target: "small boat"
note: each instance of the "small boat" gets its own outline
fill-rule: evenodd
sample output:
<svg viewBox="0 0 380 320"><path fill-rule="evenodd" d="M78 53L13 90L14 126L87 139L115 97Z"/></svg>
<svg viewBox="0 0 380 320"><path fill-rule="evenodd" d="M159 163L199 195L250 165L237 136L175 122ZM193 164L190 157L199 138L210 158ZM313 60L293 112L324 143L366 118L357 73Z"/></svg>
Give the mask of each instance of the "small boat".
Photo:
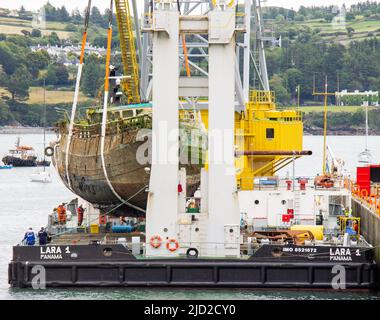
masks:
<svg viewBox="0 0 380 320"><path fill-rule="evenodd" d="M0 169L11 169L14 167L11 165L0 165Z"/></svg>
<svg viewBox="0 0 380 320"><path fill-rule="evenodd" d="M50 161L46 160L45 156L45 152L42 160L36 160L36 166L41 166L43 167L43 171L38 171L32 174L31 177L31 181L34 182L48 183L52 181L50 173L46 171L46 167L50 166ZM44 81L44 143L44 149L45 151L46 141L46 113L45 92L45 79Z"/></svg>
<svg viewBox="0 0 380 320"><path fill-rule="evenodd" d="M32 174L31 177L30 176L32 182L37 182L48 183L52 182L51 176L49 172L45 171L40 171L42 172L37 172Z"/></svg>
<svg viewBox="0 0 380 320"><path fill-rule="evenodd" d="M37 166L37 157L33 148L29 146L24 146L20 144L20 137L18 137L15 146L17 148L9 150L9 152L4 158L3 156L2 162L6 165L10 165L14 167L33 167Z"/></svg>

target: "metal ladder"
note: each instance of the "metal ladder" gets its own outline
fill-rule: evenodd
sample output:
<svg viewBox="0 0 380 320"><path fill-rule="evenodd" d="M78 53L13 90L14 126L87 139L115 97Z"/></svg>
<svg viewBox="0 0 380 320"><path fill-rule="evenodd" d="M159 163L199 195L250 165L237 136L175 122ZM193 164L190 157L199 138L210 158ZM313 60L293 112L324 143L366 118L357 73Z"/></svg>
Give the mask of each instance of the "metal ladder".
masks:
<svg viewBox="0 0 380 320"><path fill-rule="evenodd" d="M139 84L139 70L136 53L135 42L132 19L130 12L129 0L115 0L116 11L116 15L118 26L120 42L122 60L124 76L128 76L122 80L122 87L128 98L128 104L135 104L140 103Z"/></svg>
<svg viewBox="0 0 380 320"><path fill-rule="evenodd" d="M300 211L300 192L302 191L298 190L295 190L294 193L294 215L297 216L299 215Z"/></svg>

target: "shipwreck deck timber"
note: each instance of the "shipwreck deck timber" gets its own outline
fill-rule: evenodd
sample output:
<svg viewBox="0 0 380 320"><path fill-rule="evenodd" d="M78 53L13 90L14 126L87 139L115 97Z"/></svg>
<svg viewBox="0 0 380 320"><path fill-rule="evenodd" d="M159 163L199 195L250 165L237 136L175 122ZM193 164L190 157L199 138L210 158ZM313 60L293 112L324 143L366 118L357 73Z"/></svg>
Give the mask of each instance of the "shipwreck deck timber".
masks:
<svg viewBox="0 0 380 320"><path fill-rule="evenodd" d="M105 161L110 182L116 193L125 200L132 198L128 202L144 210L146 209L147 195L145 189L149 184L150 174L145 169L150 166L151 160L148 153L142 154L147 163L141 162L137 158L139 148L146 151L149 147L149 135L139 138L140 127L134 128L110 127L105 138ZM72 138L69 151L69 175L72 191L80 197L105 211L119 205L121 201L117 198L109 186L103 171L100 150L100 126L91 126L86 129L76 132ZM69 186L65 170L65 164L67 136L65 128L61 128L61 138L54 146L53 163L65 185ZM187 164L181 165L186 168L187 176L187 194L192 195L197 190L200 180L200 169L203 165L202 160L194 161L190 159ZM136 211L125 205L118 210L131 213ZM144 123L145 128L149 130L149 123Z"/></svg>

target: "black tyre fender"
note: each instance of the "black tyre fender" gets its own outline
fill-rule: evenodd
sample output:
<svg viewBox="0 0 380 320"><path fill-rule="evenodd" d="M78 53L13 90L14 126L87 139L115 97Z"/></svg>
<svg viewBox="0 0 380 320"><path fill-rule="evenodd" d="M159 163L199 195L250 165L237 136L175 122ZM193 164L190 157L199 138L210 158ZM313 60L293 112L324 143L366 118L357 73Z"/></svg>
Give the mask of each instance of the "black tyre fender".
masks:
<svg viewBox="0 0 380 320"><path fill-rule="evenodd" d="M45 155L49 157L53 156L54 154L54 150L53 148L49 146L50 147L46 147L45 150Z"/></svg>
<svg viewBox="0 0 380 320"><path fill-rule="evenodd" d="M186 254L187 258L194 259L198 258L199 253L198 249L194 248L189 248L186 252Z"/></svg>

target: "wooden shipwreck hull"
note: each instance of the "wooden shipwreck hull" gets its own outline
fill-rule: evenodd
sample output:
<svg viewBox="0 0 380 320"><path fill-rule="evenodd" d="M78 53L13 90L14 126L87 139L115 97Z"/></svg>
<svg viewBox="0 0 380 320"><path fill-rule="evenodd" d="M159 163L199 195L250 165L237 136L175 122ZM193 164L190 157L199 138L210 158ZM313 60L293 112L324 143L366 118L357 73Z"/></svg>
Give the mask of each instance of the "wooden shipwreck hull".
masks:
<svg viewBox="0 0 380 320"><path fill-rule="evenodd" d="M52 144L54 150L53 163L65 185L69 188L68 177L71 181L71 190L80 197L106 212L118 207L113 213L142 213L146 209L147 197L146 189L149 185L150 171L150 161L141 164L136 157L137 151L140 146L145 149L150 140L137 141L136 137L140 128L121 130L117 127L112 127L112 130L108 130L105 139L104 155L107 173L111 186L123 200L127 200L131 205L119 205L123 202L114 194L108 183L103 171L100 149L101 141L100 126L85 130L74 130L69 150L69 165L67 178L65 167L66 148L68 137L66 128L61 128L59 141ZM187 196L193 195L200 183L200 170L203 164L194 164L180 165L186 168L187 176ZM142 210L133 207L134 205Z"/></svg>

